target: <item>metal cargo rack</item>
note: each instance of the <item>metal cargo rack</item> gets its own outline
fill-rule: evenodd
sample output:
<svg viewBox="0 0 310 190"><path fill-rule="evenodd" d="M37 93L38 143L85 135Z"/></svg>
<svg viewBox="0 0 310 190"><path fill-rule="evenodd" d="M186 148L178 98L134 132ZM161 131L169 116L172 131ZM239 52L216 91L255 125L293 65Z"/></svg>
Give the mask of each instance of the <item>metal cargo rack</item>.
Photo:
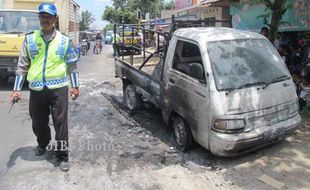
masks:
<svg viewBox="0 0 310 190"><path fill-rule="evenodd" d="M130 57L130 62L124 61L124 53L122 54L120 59L120 55L116 55L114 59L121 60L131 65L133 65L134 50L138 51L143 52L143 62L138 69L141 70L150 59L155 56L159 56L161 59L165 59L170 40L175 30L180 28L197 27L212 27L216 26L216 23L226 23L227 27L232 27L232 19L224 20L209 19L197 20L177 20L173 14L170 23L165 23L157 24L159 23L147 24L122 24L118 23L114 24L114 39L116 39L116 33L118 28L122 27L122 33L124 34L125 28L132 28L131 37L131 44L127 48L129 47L130 51L129 53ZM157 34L157 44L159 44L160 36L164 36L164 43L162 47L157 47L156 51L152 52L146 49L145 45L146 41L145 37L147 32L152 32ZM135 31L139 31L142 30L143 39L143 43L142 48L136 47L133 43L135 35ZM154 26L166 26L170 27L169 32L161 32L156 30L151 27ZM124 52L125 44L121 46L123 53ZM122 37L123 43L124 43L125 37L124 35ZM145 57L147 52L150 56Z"/></svg>

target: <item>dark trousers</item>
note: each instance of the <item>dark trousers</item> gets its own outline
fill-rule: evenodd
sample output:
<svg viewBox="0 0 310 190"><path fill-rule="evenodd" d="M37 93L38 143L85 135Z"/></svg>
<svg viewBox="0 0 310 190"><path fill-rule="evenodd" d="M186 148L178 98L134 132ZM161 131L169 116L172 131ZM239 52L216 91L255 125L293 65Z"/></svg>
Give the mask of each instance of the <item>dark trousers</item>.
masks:
<svg viewBox="0 0 310 190"><path fill-rule="evenodd" d="M45 150L51 139L51 134L49 124L49 115L51 114L56 135L55 138L57 144L56 148L57 152L57 157L60 159L68 160L68 87L64 87L57 89L51 90L45 87L42 91L35 91L31 90L30 95L29 110L32 121L32 125L33 131L37 138L38 145Z"/></svg>
<svg viewBox="0 0 310 190"><path fill-rule="evenodd" d="M120 55L119 51L119 47L118 43L113 43L114 56L119 56Z"/></svg>

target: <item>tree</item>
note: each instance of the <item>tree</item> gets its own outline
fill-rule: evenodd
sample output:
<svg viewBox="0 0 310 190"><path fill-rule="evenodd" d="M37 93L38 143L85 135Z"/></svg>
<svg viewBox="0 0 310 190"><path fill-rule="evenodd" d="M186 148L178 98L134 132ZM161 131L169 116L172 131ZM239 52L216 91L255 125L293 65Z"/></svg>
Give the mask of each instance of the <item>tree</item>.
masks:
<svg viewBox="0 0 310 190"><path fill-rule="evenodd" d="M175 1L173 0L168 1L170 2L165 2L163 6L163 9L168 10L174 10L175 8Z"/></svg>
<svg viewBox="0 0 310 190"><path fill-rule="evenodd" d="M113 7L111 6L106 6L102 16L102 20L106 20L112 23L118 22L121 23L137 23L136 14L138 7L141 11L142 18L148 11L152 17L155 18L155 17L160 15L161 10L164 6L164 0L112 0L113 2Z"/></svg>
<svg viewBox="0 0 310 190"><path fill-rule="evenodd" d="M87 10L85 11L83 11L81 15L82 17L82 19L79 24L80 25L80 29L81 31L88 30L90 26L95 20L95 19L91 12Z"/></svg>
<svg viewBox="0 0 310 190"><path fill-rule="evenodd" d="M265 8L266 14L259 16L262 17L264 19L264 23L269 26L270 30L270 33L269 38L271 42L274 42L275 41L278 30L278 28L281 23L282 16L285 14L286 10L292 7L291 2L290 4L289 0L251 0L251 2L250 3L255 5L263 3L265 5L266 9ZM270 22L269 24L268 20L271 16Z"/></svg>
<svg viewBox="0 0 310 190"><path fill-rule="evenodd" d="M137 22L136 17L136 12L129 9L121 8L115 8L110 6L106 6L104 12L101 19L109 21L111 23L127 23L127 24L131 23L135 23Z"/></svg>

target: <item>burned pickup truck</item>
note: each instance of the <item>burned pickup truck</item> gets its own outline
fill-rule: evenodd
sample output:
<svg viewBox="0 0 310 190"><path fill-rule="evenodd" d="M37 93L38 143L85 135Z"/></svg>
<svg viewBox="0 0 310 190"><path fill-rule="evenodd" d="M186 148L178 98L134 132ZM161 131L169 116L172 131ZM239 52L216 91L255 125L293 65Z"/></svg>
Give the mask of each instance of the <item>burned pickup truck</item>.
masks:
<svg viewBox="0 0 310 190"><path fill-rule="evenodd" d="M149 56L144 58L140 66L132 62L136 59L132 56L129 62L123 57L115 57L115 73L123 82L124 102L128 108L134 110L139 108L143 102L150 102L160 109L165 123L173 128L175 135L177 147L183 151L188 150L195 141L216 155L223 156L232 156L241 154L280 140L291 134L299 127L301 120L299 113L299 106L294 84L286 66L274 47L265 37L259 34L222 27L193 27L174 30L175 26L173 21L170 33L157 33L164 36L166 40L166 45L160 54L158 50L154 53L148 52ZM143 70L148 61L155 56L160 56L159 62L151 74Z"/></svg>

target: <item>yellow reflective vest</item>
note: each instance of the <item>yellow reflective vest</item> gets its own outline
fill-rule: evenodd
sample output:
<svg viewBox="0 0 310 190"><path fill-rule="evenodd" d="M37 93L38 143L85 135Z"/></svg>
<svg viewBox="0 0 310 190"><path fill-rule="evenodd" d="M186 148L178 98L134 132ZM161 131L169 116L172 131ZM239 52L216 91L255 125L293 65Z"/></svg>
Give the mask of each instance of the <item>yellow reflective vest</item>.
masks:
<svg viewBox="0 0 310 190"><path fill-rule="evenodd" d="M63 87L68 85L67 69L67 65L65 59L66 53L69 46L69 38L57 31L54 39L47 43L46 43L41 35L41 30L37 30L26 36L27 44L28 54L30 58L30 67L28 71L27 79L29 82L29 88L33 90L39 91L43 89L45 85L48 89L55 89Z"/></svg>

